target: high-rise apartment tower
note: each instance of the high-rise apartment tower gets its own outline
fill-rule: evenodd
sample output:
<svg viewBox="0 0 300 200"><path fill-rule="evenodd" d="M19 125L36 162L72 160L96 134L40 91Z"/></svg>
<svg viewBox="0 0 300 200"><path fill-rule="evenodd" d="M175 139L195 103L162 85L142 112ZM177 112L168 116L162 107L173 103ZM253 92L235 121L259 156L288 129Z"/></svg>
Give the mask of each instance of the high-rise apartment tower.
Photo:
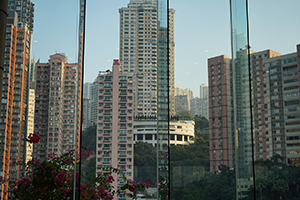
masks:
<svg viewBox="0 0 300 200"><path fill-rule="evenodd" d="M38 144L34 144L34 157L42 159L46 158L47 153L53 152L58 155L65 152L70 149L74 149L79 126L76 126L77 121L75 116L77 105L79 110L78 115L81 116L81 101L76 102L76 97L81 90L81 81L78 82L80 74L78 72L78 65L75 63L67 63L67 57L63 54L58 53L51 55L48 63L36 63L36 78L37 76L36 85L36 96L34 128L35 132L39 132L41 136L41 140Z"/></svg>
<svg viewBox="0 0 300 200"><path fill-rule="evenodd" d="M134 119L133 110L133 75L123 74L120 70L119 60L113 60L113 67L112 72L100 72L97 78L98 84L98 91L97 138L96 149L97 153L96 160L97 172L102 172L102 169L108 168L111 166L115 168L124 169L126 174L127 179L132 180L133 178L133 143L134 145L133 136L133 117ZM122 178L114 176L116 181L113 184L115 188L122 184ZM131 199L126 192L122 192L119 197L122 199Z"/></svg>
<svg viewBox="0 0 300 200"><path fill-rule="evenodd" d="M13 161L21 160L20 161L25 163L26 155L26 146L24 143L24 139L27 135L27 131L28 93L29 89L28 84L29 71L30 67L31 48L33 29L33 20L34 4L28 0L10 0L8 6L8 14L5 45L5 56L3 74L3 82L1 107L0 128L1 135L0 137L1 143L0 154L1 164L0 175L5 179L12 178L18 178L20 175L20 166L12 165ZM7 190L7 184L2 185L1 199L5 198L5 193Z"/></svg>
<svg viewBox="0 0 300 200"><path fill-rule="evenodd" d="M127 7L119 8L120 18L120 59L121 69L123 73L132 74L134 75L134 110L135 116L157 116L157 61L158 57L157 48L157 29L158 25L157 14L157 0L131 0ZM173 115L175 111L174 106L174 45L175 47L174 38L174 10L170 9L169 14L169 54L170 80L170 97L169 101L170 105L170 114Z"/></svg>

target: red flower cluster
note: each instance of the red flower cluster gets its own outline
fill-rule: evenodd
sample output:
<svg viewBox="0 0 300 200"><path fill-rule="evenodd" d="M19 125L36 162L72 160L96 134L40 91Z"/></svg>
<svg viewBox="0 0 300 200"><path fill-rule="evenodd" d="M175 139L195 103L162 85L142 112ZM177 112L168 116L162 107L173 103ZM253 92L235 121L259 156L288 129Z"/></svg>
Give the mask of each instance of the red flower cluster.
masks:
<svg viewBox="0 0 300 200"><path fill-rule="evenodd" d="M19 159L18 161L13 161L12 165L19 165L21 163Z"/></svg>
<svg viewBox="0 0 300 200"><path fill-rule="evenodd" d="M95 154L95 153L89 150L87 151L83 149L81 149L81 154L82 156L86 155L87 157L91 157L90 156Z"/></svg>
<svg viewBox="0 0 300 200"><path fill-rule="evenodd" d="M148 182L145 183L139 182L138 181L137 185L143 185L148 189L150 185L150 183Z"/></svg>
<svg viewBox="0 0 300 200"><path fill-rule="evenodd" d="M133 179L132 181L128 180L127 182L130 186L129 190L132 192L134 192L135 188L135 182Z"/></svg>
<svg viewBox="0 0 300 200"><path fill-rule="evenodd" d="M30 178L26 176L22 178L17 182L17 187L19 187L23 186L23 188L25 188L29 185L30 179Z"/></svg>
<svg viewBox="0 0 300 200"><path fill-rule="evenodd" d="M106 182L113 183L113 181L115 181L112 175L106 174L107 178L108 179L103 181Z"/></svg>
<svg viewBox="0 0 300 200"><path fill-rule="evenodd" d="M32 134L32 132L28 137L27 139L26 137L26 140L27 142L35 144L38 143L41 138L41 135L40 137L39 132L35 133Z"/></svg>
<svg viewBox="0 0 300 200"><path fill-rule="evenodd" d="M60 171L60 172L54 179L55 184L58 185L62 185L72 178L72 176L70 172Z"/></svg>
<svg viewBox="0 0 300 200"><path fill-rule="evenodd" d="M72 198L73 182L75 170L72 167L75 161L74 150L61 155L55 155L54 153L50 153L45 160L40 160L35 158L26 163L22 163L18 160L13 163L20 166L24 169L24 177L19 180L14 180L9 183L12 190L9 191L13 198L11 199L44 199L47 197L64 197L68 199ZM79 193L82 199L93 199L112 200L114 195L122 193L120 191L130 190L132 192L148 187L149 187L149 182L145 183L137 183L133 180L127 181L127 183L117 190L111 185L115 181L113 174L123 177L124 183L127 180L124 174L125 169L118 169L110 167L109 169L105 168L105 173L99 174L91 183L81 184L79 188L75 188L76 192ZM38 133L33 133L28 137L27 141L33 143L34 143L41 139ZM83 150L82 153L88 156L95 154L92 152ZM76 180L79 181L79 172L76 170ZM0 183L9 180L4 180L0 175ZM134 193L130 196L134 197Z"/></svg>

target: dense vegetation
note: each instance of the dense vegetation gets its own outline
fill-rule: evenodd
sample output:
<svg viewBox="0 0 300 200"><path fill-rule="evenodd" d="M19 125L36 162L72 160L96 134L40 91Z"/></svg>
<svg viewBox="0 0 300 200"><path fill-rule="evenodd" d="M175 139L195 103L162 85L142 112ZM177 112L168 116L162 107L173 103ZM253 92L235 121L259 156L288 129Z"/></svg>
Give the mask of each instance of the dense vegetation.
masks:
<svg viewBox="0 0 300 200"><path fill-rule="evenodd" d="M189 172L202 172L205 170L209 170L209 138L207 130L208 130L208 120L204 117L197 115L193 117L189 111L184 111L172 117L172 120L195 120L195 133L194 144L187 145L181 146L183 145L170 146L170 158L172 171L176 171L176 173L172 173L172 176L176 182L182 178L187 177L183 171L188 169ZM138 181L150 181L150 185L156 185L156 148L150 144L138 141L135 145L134 154L135 177L133 178ZM189 182L192 180L194 179L190 179Z"/></svg>
<svg viewBox="0 0 300 200"><path fill-rule="evenodd" d="M87 183L91 181L95 176L96 164L96 157L94 156L89 156L91 157L83 156L81 162L81 168L84 175L85 176L81 176L81 180L83 183ZM96 125L90 127L89 128L82 131L82 150L94 152L96 152Z"/></svg>
<svg viewBox="0 0 300 200"><path fill-rule="evenodd" d="M264 161L260 160L255 162L255 166L256 180L255 178L256 189L255 194L253 188L251 188L246 192L247 196L243 200L253 200L255 195L257 200L300 200L300 168L294 166L283 164L283 157L276 155L269 160ZM176 185L182 187L171 187L171 199L174 200L231 200L235 199L235 171L224 165L219 166L219 174L215 174L210 172L195 173L191 175L184 174L185 178L189 180L192 179L193 181L186 184Z"/></svg>

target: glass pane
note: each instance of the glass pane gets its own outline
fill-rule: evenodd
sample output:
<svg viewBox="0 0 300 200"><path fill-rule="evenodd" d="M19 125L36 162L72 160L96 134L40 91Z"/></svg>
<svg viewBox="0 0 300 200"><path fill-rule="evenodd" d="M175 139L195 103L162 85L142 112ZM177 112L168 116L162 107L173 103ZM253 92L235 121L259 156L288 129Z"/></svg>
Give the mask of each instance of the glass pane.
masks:
<svg viewBox="0 0 300 200"><path fill-rule="evenodd" d="M130 199L133 193L140 199L205 199L210 200L223 199L299 199L298 187L299 183L299 77L300 56L299 33L300 29L295 20L299 18L299 3L295 1L286 2L274 0L267 0L263 2L249 1L250 22L248 31L248 0L214 1L147 0L107 1L89 0L87 6L87 20L85 20L85 0L49 1L9 0L8 9L13 12L8 13L5 44L4 71L0 123L0 135L2 166L1 175L5 178L23 177L21 166L13 163L30 161L34 157L34 163L44 167L47 153L62 154L79 161L56 169L74 174L74 181L68 181L68 190L53 190L74 199L76 183L92 188L99 188L96 177L112 184L120 193L114 195L114 199ZM24 141L32 132L39 132L41 137L39 143L30 144ZM59 174L49 169L40 171L39 178L49 177L52 182ZM49 186L48 182L33 186L41 189L38 195L45 195L44 189ZM138 189L137 182L150 183L150 189ZM5 196L8 186L3 183L1 197ZM115 168L112 177L107 175L111 166ZM78 180L74 169L81 174ZM76 157L69 149L75 149ZM248 40L250 31L251 49ZM86 23L87 31L83 31Z"/></svg>
<svg viewBox="0 0 300 200"><path fill-rule="evenodd" d="M170 42L170 28L169 17L172 18L174 17L171 15L175 13L170 12L168 8L168 0L158 0L158 12L157 53L157 60L158 58L157 67L157 108L157 120L158 118L157 127L157 136L158 134L157 143L157 161L159 196L160 199L169 199L169 130L169 122L171 111L169 108L172 96L172 93L168 92L173 88L172 84L174 81L170 80L175 77L170 74L174 69L170 64L172 58L169 57L171 48Z"/></svg>
<svg viewBox="0 0 300 200"><path fill-rule="evenodd" d="M250 59L249 55L250 53L248 41L248 9L247 0L243 1L231 1L231 21L232 43L232 54L233 86L233 90L234 96L233 100L234 104L234 116L235 146L235 156L236 182L237 198L240 199L245 197L247 190L253 186L253 134L252 109L251 105L253 96L251 92L250 65Z"/></svg>
<svg viewBox="0 0 300 200"><path fill-rule="evenodd" d="M82 114L79 110L81 101L77 98L81 92L82 73L78 67L78 56L79 36L78 32L79 16L79 2L69 1L38 1L33 2L29 0L8 0L8 14L5 47L5 69L2 100L0 126L3 145L2 152L1 175L5 180L9 179L16 182L9 183L11 190L16 189L12 192L8 190L7 183L1 186L1 200L5 196L13 196L17 198L34 198L38 199L53 198L59 192L50 181L56 181L57 173L77 174L73 171L75 158L74 150L77 145L76 140L80 130L79 126L81 122L76 118ZM65 191L69 198L73 198L73 187L71 176ZM70 162L55 162L61 155L68 158ZM47 187L52 192L46 192ZM29 191L32 187L35 191ZM25 179L26 183L22 185Z"/></svg>

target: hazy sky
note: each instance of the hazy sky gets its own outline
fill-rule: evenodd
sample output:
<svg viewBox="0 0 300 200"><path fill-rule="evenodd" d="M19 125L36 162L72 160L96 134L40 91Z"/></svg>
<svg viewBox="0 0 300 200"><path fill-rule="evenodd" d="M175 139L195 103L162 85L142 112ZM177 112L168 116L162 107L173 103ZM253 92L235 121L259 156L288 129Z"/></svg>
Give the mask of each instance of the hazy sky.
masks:
<svg viewBox="0 0 300 200"><path fill-rule="evenodd" d="M229 0L212 0L208 1L192 0L170 0L170 7L176 10L175 15L175 84L184 88L191 88L194 92L194 96L199 96L199 86L203 83L207 83L208 79L207 70L207 58L213 57L222 54L231 55L230 44L230 23ZM249 0L250 42L253 51L258 51L266 49L272 49L283 54L296 51L295 46L300 43L300 0ZM78 13L78 0L53 0L49 1L41 0L32 0L35 4L35 10L33 44L32 52L36 59L41 58L41 62L47 62L49 56L57 52L65 53L68 58L69 62L76 62L77 57ZM97 75L99 70L111 69L112 63L112 59L119 57L119 15L118 8L127 6L128 0L87 0L86 37L85 68L85 82L92 82Z"/></svg>

